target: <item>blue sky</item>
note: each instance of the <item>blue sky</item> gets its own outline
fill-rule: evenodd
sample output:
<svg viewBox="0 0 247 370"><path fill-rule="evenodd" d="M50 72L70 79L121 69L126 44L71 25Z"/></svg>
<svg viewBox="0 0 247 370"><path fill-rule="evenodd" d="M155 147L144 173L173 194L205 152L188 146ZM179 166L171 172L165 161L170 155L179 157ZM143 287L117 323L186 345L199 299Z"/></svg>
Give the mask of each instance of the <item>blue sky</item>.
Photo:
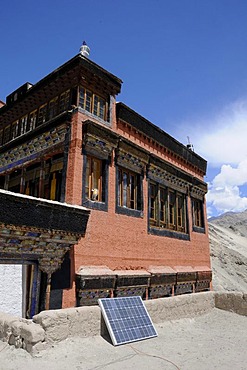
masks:
<svg viewBox="0 0 247 370"><path fill-rule="evenodd" d="M1 4L0 23L1 38L0 61L0 99L4 101L7 95L25 82L35 83L43 77L78 53L83 40L86 40L91 49L91 59L123 80L122 92L117 98L186 145L188 135L196 152L208 160L208 172L205 178L209 185L208 201L208 215L215 215L228 211L240 211L247 208L247 147L246 142L247 132L247 0L241 0L69 0L45 0L38 2L31 0L12 0Z"/></svg>

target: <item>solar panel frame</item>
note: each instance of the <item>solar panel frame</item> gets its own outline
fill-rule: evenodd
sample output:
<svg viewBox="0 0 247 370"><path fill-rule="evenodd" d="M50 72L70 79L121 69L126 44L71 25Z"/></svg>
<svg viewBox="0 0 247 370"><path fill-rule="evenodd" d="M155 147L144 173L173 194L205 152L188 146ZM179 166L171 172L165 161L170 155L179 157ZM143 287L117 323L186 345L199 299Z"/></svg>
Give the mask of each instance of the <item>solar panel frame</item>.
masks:
<svg viewBox="0 0 247 370"><path fill-rule="evenodd" d="M132 296L130 297L106 298L99 299L98 302L102 312L103 317L110 335L112 342L115 346L145 339L156 337L158 335L154 327L148 312L140 296Z"/></svg>

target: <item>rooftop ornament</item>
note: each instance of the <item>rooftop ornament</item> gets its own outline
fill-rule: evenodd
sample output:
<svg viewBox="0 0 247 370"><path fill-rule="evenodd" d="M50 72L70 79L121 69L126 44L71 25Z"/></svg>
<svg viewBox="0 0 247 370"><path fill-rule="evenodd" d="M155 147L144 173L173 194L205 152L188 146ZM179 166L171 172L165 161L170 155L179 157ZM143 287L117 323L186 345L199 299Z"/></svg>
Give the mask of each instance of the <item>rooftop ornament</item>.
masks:
<svg viewBox="0 0 247 370"><path fill-rule="evenodd" d="M80 48L80 54L83 56L88 58L90 53L90 49L84 40L83 43L81 47Z"/></svg>

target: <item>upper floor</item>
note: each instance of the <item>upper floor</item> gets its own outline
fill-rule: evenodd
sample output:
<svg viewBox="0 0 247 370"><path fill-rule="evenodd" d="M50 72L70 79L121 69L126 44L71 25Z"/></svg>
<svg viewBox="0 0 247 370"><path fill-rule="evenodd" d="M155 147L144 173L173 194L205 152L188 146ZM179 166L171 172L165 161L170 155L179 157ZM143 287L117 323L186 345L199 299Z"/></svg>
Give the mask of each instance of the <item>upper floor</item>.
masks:
<svg viewBox="0 0 247 370"><path fill-rule="evenodd" d="M175 230L187 234L189 229L186 225L187 213L186 196L190 191L198 217L195 226L203 226L202 216L205 206L203 200L208 187L202 180L206 172L206 161L189 148L182 144L158 127L122 103L116 103L116 96L120 93L122 81L83 55L79 54L67 62L34 85L26 83L8 96L5 104L0 109L0 187L10 190L45 198L64 201L66 197L64 186L68 186L66 170L69 166L67 153L73 146L72 142L79 138L79 151L83 157L83 174L78 182L82 181L82 192L83 204L93 209L107 209L107 176L109 164L115 163L117 188L116 193L117 212L137 216L143 213L143 175L149 180L148 196L150 228ZM114 151L114 161L109 159Z"/></svg>

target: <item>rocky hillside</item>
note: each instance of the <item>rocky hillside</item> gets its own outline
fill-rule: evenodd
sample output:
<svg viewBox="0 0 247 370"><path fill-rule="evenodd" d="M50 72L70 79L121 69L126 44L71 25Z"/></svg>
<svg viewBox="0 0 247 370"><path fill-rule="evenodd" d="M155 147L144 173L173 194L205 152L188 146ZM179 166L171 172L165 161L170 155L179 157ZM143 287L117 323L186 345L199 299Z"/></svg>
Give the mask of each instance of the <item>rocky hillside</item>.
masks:
<svg viewBox="0 0 247 370"><path fill-rule="evenodd" d="M209 231L212 267L213 271L213 286L214 290L241 291L247 292L247 210L240 213L229 212L216 218L209 219Z"/></svg>

